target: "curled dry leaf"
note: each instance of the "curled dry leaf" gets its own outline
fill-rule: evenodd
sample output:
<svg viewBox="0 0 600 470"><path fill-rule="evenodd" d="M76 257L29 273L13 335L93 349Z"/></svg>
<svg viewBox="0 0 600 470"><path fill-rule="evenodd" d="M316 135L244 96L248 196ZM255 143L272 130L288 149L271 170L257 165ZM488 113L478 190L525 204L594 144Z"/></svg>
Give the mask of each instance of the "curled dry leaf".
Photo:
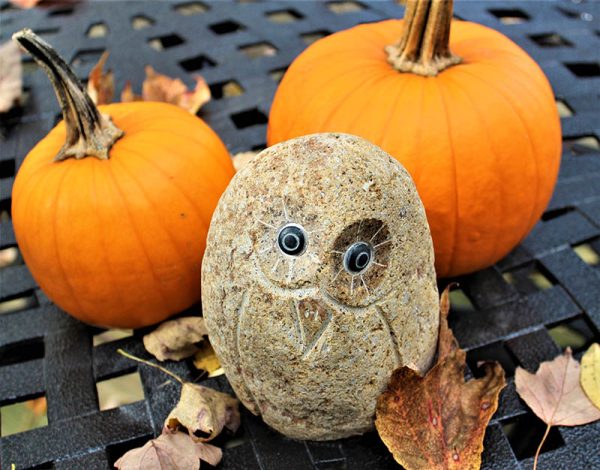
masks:
<svg viewBox="0 0 600 470"><path fill-rule="evenodd" d="M180 79L174 79L165 75L157 73L149 64L145 69L146 73L146 78L143 83L141 97L134 94L129 83L127 84L121 95L121 101L125 102L141 100L148 101L156 101L170 103L178 106L195 115L204 104L211 100L211 95L210 89L203 78L199 75L195 76L196 84L194 90L190 91Z"/></svg>
<svg viewBox="0 0 600 470"><path fill-rule="evenodd" d="M440 333L438 343L438 359L431 369L423 378L407 366L394 370L388 389L380 397L377 404L375 425L380 436L393 455L396 461L409 470L418 469L476 469L480 467L485 429L498 405L499 392L505 387L504 371L498 363L484 363L484 377L465 382L464 375L466 352L460 348L447 324L447 317L449 309L449 288L441 295L440 308Z"/></svg>
<svg viewBox="0 0 600 470"><path fill-rule="evenodd" d="M235 154L232 158L233 164L237 173L252 160L259 152L253 151L245 151L247 152L242 152Z"/></svg>
<svg viewBox="0 0 600 470"><path fill-rule="evenodd" d="M204 340L199 347L194 357L193 363L196 368L207 372L209 377L215 377L224 373L219 360L212 346L208 340Z"/></svg>
<svg viewBox="0 0 600 470"><path fill-rule="evenodd" d="M143 340L146 350L155 356L159 361L170 360L180 360L192 356L198 351L198 347L194 345L203 339L208 333L202 317L185 317L164 322L154 331L144 336Z"/></svg>
<svg viewBox="0 0 600 470"><path fill-rule="evenodd" d="M594 343L587 351L582 358L581 363L581 370L580 383L586 395L595 406L600 409L600 344Z"/></svg>
<svg viewBox="0 0 600 470"><path fill-rule="evenodd" d="M20 99L22 92L22 70L20 49L17 43L12 40L0 45L0 114L9 111Z"/></svg>
<svg viewBox="0 0 600 470"><path fill-rule="evenodd" d="M165 428L159 437L149 441L142 447L130 450L115 462L115 468L122 470L198 470L200 460L205 461L211 465L215 466L221 461L222 455L221 449L207 443L194 441L187 433L175 432Z"/></svg>
<svg viewBox="0 0 600 470"><path fill-rule="evenodd" d="M97 64L92 69L88 77L87 92L96 105L109 104L112 102L114 94L114 77L112 71L104 72L104 66L109 55L108 51L105 51L100 58Z"/></svg>
<svg viewBox="0 0 600 470"><path fill-rule="evenodd" d="M132 86L130 81L127 81L121 93L121 102L126 102L141 101L142 97L138 95L136 95L133 91Z"/></svg>
<svg viewBox="0 0 600 470"><path fill-rule="evenodd" d="M185 427L194 440L208 441L216 437L225 427L234 433L240 425L239 403L237 399L225 393L219 392L207 387L186 382L182 387L180 399L177 405L168 416L165 424L169 429L174 430L181 426ZM209 437L198 437L198 435L206 435Z"/></svg>

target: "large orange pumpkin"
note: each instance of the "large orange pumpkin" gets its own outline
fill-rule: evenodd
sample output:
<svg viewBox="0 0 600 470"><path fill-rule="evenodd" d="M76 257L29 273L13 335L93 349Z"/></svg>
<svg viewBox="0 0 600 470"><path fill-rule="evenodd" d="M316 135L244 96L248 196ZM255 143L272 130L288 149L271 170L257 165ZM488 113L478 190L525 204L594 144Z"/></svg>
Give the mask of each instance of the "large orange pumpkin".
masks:
<svg viewBox="0 0 600 470"><path fill-rule="evenodd" d="M159 103L129 103L95 107L76 78L52 48L28 30L14 35L50 75L65 118L27 155L15 179L12 198L12 215L16 238L28 268L44 292L60 307L77 318L92 324L115 327L139 327L156 323L200 300L200 270L207 232L213 210L234 172L228 152L218 136L200 119L175 106Z"/></svg>
<svg viewBox="0 0 600 470"><path fill-rule="evenodd" d="M322 132L344 132L359 135L378 145L398 159L411 173L425 206L434 241L437 273L440 277L468 273L490 265L502 258L526 236L541 215L551 196L558 172L561 150L560 123L552 91L542 71L522 49L498 32L477 24L451 20L453 2L444 0L420 0L408 2L405 19L361 25L325 38L313 44L291 64L276 93L270 115L267 140L270 145L301 135Z"/></svg>

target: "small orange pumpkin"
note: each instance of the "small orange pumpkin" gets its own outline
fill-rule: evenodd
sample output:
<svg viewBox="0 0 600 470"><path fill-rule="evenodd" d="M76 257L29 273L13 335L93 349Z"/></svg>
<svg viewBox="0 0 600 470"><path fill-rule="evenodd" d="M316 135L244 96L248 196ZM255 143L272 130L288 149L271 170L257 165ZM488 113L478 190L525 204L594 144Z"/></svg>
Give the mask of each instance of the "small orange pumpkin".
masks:
<svg viewBox="0 0 600 470"><path fill-rule="evenodd" d="M527 235L543 212L551 196L558 172L561 152L560 123L551 87L540 68L522 49L498 32L477 24L452 20L452 2L447 0L417 0L408 2L405 19L361 25L317 41L291 64L276 93L269 118L267 141L271 145L301 135L322 132L344 132L359 135L377 144L400 161L411 174L425 206L434 241L437 275L441 277L467 273L489 266L503 257Z"/></svg>
<svg viewBox="0 0 600 470"><path fill-rule="evenodd" d="M17 241L29 270L47 296L64 310L82 321L102 326L134 328L154 324L200 300L200 273L207 232L213 210L234 172L228 152L219 138L203 121L173 105L141 102L96 107L68 67L52 48L27 29L13 36L49 74L65 118L27 155L15 179L12 198L12 218Z"/></svg>

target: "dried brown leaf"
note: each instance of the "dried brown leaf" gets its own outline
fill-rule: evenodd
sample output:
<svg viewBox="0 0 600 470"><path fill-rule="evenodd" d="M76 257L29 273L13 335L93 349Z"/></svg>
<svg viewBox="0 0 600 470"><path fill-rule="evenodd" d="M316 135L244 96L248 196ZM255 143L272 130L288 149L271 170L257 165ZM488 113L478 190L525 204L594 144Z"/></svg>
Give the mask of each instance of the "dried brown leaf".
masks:
<svg viewBox="0 0 600 470"><path fill-rule="evenodd" d="M572 356L571 348L567 348L563 355L557 356L554 360L543 362L534 375L518 366L515 373L515 381L517 393L540 419L550 426L558 425L573 426L589 423L600 419L600 410L593 405L584 392L580 384L580 365Z"/></svg>
<svg viewBox="0 0 600 470"><path fill-rule="evenodd" d="M202 317L184 317L164 322L152 332L144 336L143 340L146 350L155 356L159 361L170 360L180 360L192 356L199 350L195 344L203 339L208 333Z"/></svg>
<svg viewBox="0 0 600 470"><path fill-rule="evenodd" d="M234 433L240 425L239 403L237 399L227 394L197 384L185 383L182 387L180 399L177 405L168 416L165 424L168 428L174 430L181 426L186 428L192 438L207 441L214 439L225 427Z"/></svg>
<svg viewBox="0 0 600 470"><path fill-rule="evenodd" d="M247 152L242 152L235 154L232 158L233 164L237 173L252 160L259 152L253 151L245 151Z"/></svg>
<svg viewBox="0 0 600 470"><path fill-rule="evenodd" d="M121 93L121 102L126 102L141 101L142 97L139 95L137 95L133 92L131 84L129 81L127 81Z"/></svg>
<svg viewBox="0 0 600 470"><path fill-rule="evenodd" d="M9 111L20 99L22 92L22 74L21 55L19 47L17 43L12 40L0 45L0 113Z"/></svg>
<svg viewBox="0 0 600 470"><path fill-rule="evenodd" d="M109 104L112 102L114 95L114 77L112 71L104 72L104 66L109 55L109 51L104 51L97 64L92 69L88 77L87 92L96 105Z"/></svg>
<svg viewBox="0 0 600 470"><path fill-rule="evenodd" d="M394 371L388 389L380 396L377 404L375 425L381 438L393 455L396 461L409 470L418 469L476 469L480 467L485 429L498 405L499 392L505 387L504 371L498 363L484 363L484 377L465 382L464 375L466 353L460 348L447 324L447 315L449 310L448 289L442 295L440 302L440 334L438 342L438 358L436 363L424 377L419 376L415 371L407 367L402 367Z"/></svg>
<svg viewBox="0 0 600 470"><path fill-rule="evenodd" d="M195 115L202 106L210 100L211 96L210 89L203 78L199 76L194 77L196 81L196 85L193 91L189 91L186 86L180 79L172 78L162 74L157 73L149 64L146 68L146 78L142 87L142 99L145 101L156 101L170 103L178 106Z"/></svg>
<svg viewBox="0 0 600 470"><path fill-rule="evenodd" d="M200 460L205 461L211 465L216 466L222 458L222 450L207 443L194 441L187 433L175 432L165 428L159 437L149 441L142 447L130 450L115 462L115 468L122 470L198 470Z"/></svg>
<svg viewBox="0 0 600 470"><path fill-rule="evenodd" d="M437 363L441 362L459 349L458 343L448 325L448 321L447 320L450 309L450 291L454 284L450 284L442 293L440 299L440 318L438 342Z"/></svg>

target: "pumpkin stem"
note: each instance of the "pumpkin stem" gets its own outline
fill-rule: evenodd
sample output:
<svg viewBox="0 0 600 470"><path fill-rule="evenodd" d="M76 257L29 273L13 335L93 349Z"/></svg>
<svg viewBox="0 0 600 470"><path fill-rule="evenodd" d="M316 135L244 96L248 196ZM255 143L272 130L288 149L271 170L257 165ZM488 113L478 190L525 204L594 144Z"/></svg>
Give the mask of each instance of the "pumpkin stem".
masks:
<svg viewBox="0 0 600 470"><path fill-rule="evenodd" d="M435 76L447 68L460 62L461 58L452 54L449 48L450 25L452 20L453 0L408 0L404 20L402 35L398 43L385 47L388 57L388 61L397 70L401 72L409 72L424 76Z"/></svg>
<svg viewBox="0 0 600 470"><path fill-rule="evenodd" d="M124 135L123 131L116 126L108 115L102 115L89 96L84 90L82 84L69 67L53 48L29 29L23 29L12 36L34 59L43 69L50 79L61 108L67 131L66 141L56 156L54 161L60 161L70 158L80 159L88 156L92 156L102 160L107 160L109 151L113 144Z"/></svg>

